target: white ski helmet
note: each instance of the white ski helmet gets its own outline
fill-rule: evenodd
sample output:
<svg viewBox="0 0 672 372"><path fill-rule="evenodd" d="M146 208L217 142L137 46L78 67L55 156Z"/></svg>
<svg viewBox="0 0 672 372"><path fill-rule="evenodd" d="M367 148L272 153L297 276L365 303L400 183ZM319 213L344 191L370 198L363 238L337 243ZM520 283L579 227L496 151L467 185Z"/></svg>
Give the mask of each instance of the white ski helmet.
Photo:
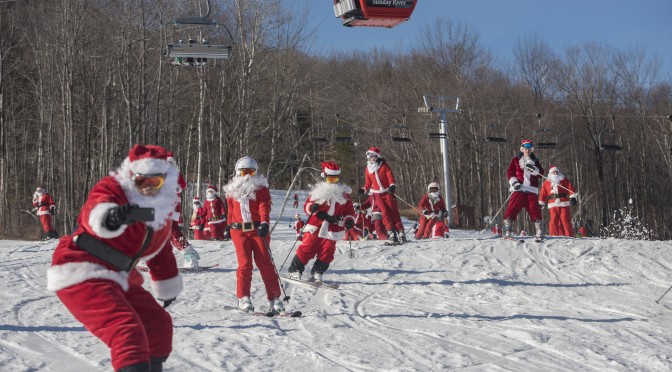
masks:
<svg viewBox="0 0 672 372"><path fill-rule="evenodd" d="M429 192L431 188L435 188L439 189L440 188L438 183L434 182L431 182L427 187L427 189Z"/></svg>
<svg viewBox="0 0 672 372"><path fill-rule="evenodd" d="M241 169L254 169L256 173L257 169L258 171L258 166L257 162L253 158L246 156L241 158L236 162L235 169L235 170L237 174Z"/></svg>

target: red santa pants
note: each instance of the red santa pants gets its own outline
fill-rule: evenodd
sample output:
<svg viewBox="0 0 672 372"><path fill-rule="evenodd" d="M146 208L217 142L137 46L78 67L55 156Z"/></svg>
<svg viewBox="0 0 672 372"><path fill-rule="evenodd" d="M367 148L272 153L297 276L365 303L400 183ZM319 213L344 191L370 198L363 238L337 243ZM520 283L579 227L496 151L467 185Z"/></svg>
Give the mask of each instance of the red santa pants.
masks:
<svg viewBox="0 0 672 372"><path fill-rule="evenodd" d="M401 220L398 209L396 198L391 193L387 192L381 194L375 193L373 194L374 198L374 202L382 212L383 222L388 232L389 231L396 231L400 232L405 230Z"/></svg>
<svg viewBox="0 0 672 372"><path fill-rule="evenodd" d="M182 251L189 244L186 238L183 234L180 226L177 221L173 221L171 229L171 243L176 250Z"/></svg>
<svg viewBox="0 0 672 372"><path fill-rule="evenodd" d="M417 239L429 239L432 235L432 230L438 218L427 219L427 218L421 215L418 229L415 235Z"/></svg>
<svg viewBox="0 0 672 372"><path fill-rule="evenodd" d="M194 228L194 240L207 240L204 230L199 230L198 228Z"/></svg>
<svg viewBox="0 0 672 372"><path fill-rule="evenodd" d="M215 223L209 222L210 230L210 238L216 240L223 240L224 238L224 232L226 227L226 223L222 221L223 222Z"/></svg>
<svg viewBox="0 0 672 372"><path fill-rule="evenodd" d="M549 235L554 236L563 236L573 237L573 230L571 222L571 216L570 207L553 207L549 209L550 218L549 229Z"/></svg>
<svg viewBox="0 0 672 372"><path fill-rule="evenodd" d="M522 192L514 192L511 197L504 215L504 219L508 219L515 221L520 211L524 209L528 212L532 221L536 221L541 220L541 212L536 193Z"/></svg>
<svg viewBox="0 0 672 372"><path fill-rule="evenodd" d="M43 229L45 233L54 230L52 224L52 218L51 214L42 214L44 215L40 215L40 219Z"/></svg>
<svg viewBox="0 0 672 372"><path fill-rule="evenodd" d="M327 263L331 263L334 259L334 255L336 248L336 242L332 240L318 237L317 233L308 233L304 234L304 238L301 245L297 249L296 254L299 259L305 266L311 259L316 258L321 261Z"/></svg>
<svg viewBox="0 0 672 372"><path fill-rule="evenodd" d="M361 229L356 226L346 231L346 236L342 239L345 240L351 240L355 241L360 240L363 238L363 233Z"/></svg>
<svg viewBox="0 0 672 372"><path fill-rule="evenodd" d="M253 269L253 261L260 273L266 289L267 297L270 300L280 297L281 293L279 283L279 279L277 275L272 261L270 252L267 250L266 245L270 248L270 235L267 239L267 245L257 234L256 230L248 232L243 232L237 229L231 229L230 232L232 241L235 247L238 263L238 267L236 275L237 283L237 298L250 297L250 293Z"/></svg>
<svg viewBox="0 0 672 372"><path fill-rule="evenodd" d="M377 220L373 221L374 226L377 237L380 240L387 240L389 237L387 231L384 224L382 220Z"/></svg>
<svg viewBox="0 0 672 372"><path fill-rule="evenodd" d="M58 291L57 295L69 311L95 336L105 343L111 350L111 359L114 370L131 365L150 361L150 357L168 357L172 350L173 327L171 315L142 287L142 279L136 270L130 273L129 281L131 285L127 293L117 283L104 279L89 280Z"/></svg>

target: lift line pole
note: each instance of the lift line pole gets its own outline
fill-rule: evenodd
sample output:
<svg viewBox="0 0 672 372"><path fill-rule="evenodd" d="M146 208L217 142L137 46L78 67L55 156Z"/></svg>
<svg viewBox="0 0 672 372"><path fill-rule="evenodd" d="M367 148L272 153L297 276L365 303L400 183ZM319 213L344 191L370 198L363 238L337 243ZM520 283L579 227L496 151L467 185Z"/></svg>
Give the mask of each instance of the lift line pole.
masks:
<svg viewBox="0 0 672 372"><path fill-rule="evenodd" d="M440 147L443 163L443 175L444 197L448 214L448 224L452 226L452 205L450 177L449 150L448 136L447 113L458 113L462 112L459 108L460 98L455 96L423 96L424 106L419 108L417 112L424 113L436 112L440 113L440 126L438 134L430 137L440 139ZM448 107L447 103L455 103Z"/></svg>

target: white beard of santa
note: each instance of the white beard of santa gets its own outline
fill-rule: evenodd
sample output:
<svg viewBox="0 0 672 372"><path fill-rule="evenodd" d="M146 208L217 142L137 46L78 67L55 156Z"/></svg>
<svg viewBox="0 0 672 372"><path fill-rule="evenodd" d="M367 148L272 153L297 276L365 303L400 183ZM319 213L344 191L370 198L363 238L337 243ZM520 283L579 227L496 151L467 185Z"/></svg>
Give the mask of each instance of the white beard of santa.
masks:
<svg viewBox="0 0 672 372"><path fill-rule="evenodd" d="M256 195L255 191L265 187L269 187L267 179L262 175L257 175L253 176L249 175L243 176L236 176L223 188L227 196L231 197L239 202L244 199L256 200Z"/></svg>

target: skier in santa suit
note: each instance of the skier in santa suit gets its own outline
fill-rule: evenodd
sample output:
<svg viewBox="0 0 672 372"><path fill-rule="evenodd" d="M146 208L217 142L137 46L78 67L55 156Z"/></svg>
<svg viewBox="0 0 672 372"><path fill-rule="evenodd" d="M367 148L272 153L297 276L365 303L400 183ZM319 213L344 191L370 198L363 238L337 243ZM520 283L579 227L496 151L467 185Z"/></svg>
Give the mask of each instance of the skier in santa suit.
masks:
<svg viewBox="0 0 672 372"><path fill-rule="evenodd" d="M193 200L193 208L190 225L190 229L192 229L194 233L194 240L208 240L204 233L204 228L207 222L206 214L205 210L202 206L198 196L195 196Z"/></svg>
<svg viewBox="0 0 672 372"><path fill-rule="evenodd" d="M504 214L504 236L511 236L511 226L513 221L515 221L520 211L524 209L529 213L531 219L535 225L537 239L541 239L542 233L542 228L541 223L542 217L537 197L541 183L541 175L544 171L540 163L533 153L534 149L532 141L526 139L522 140L519 154L513 158L507 171L507 178L510 185L509 191L512 192L507 208Z"/></svg>
<svg viewBox="0 0 672 372"><path fill-rule="evenodd" d="M301 241L303 237L303 228L305 225L304 221L303 221L298 213L296 214L295 215L295 219L294 223L292 227L296 231L297 241Z"/></svg>
<svg viewBox="0 0 672 372"><path fill-rule="evenodd" d="M399 213L396 199L394 195L396 188L394 177L391 168L382 157L379 149L375 147L371 147L366 151L367 161L367 168L365 171L365 185L362 189L358 190L359 194L365 194L372 191L374 198L374 202L381 210L384 224L389 234L388 243L403 243L407 241L404 228Z"/></svg>
<svg viewBox="0 0 672 372"><path fill-rule="evenodd" d="M209 185L206 191L206 200L204 204L204 208L206 211L207 224L204 230L209 234L209 238L215 240L224 240L224 232L226 229L226 223L227 219L225 206L223 201L217 194L218 190L215 186Z"/></svg>
<svg viewBox="0 0 672 372"><path fill-rule="evenodd" d="M350 196L352 189L348 186L339 182L341 170L338 164L334 162L322 162L322 171L321 175L324 181L317 183L311 191L309 196L304 205L304 211L310 216L304 229L304 238L299 246L288 270L290 278L300 279L305 267L312 258L317 258L311 269L311 276L313 281L322 281L322 277L329 267L334 258L336 242L346 236L346 230L354 227L355 212Z"/></svg>
<svg viewBox="0 0 672 372"><path fill-rule="evenodd" d="M48 194L43 186L38 186L33 195L32 204L36 213L39 217L45 234L45 239L58 239L58 234L52 224L52 217L55 213L55 205L52 197Z"/></svg>
<svg viewBox="0 0 672 372"><path fill-rule="evenodd" d="M181 293L183 285L170 242L173 211L177 202L176 190L179 171L167 161L167 152L163 147L151 145L135 145L117 170L95 184L79 214L77 228L72 234L61 239L53 254L52 265L47 272L47 289L55 293L70 312L94 335L102 340L111 350L111 360L114 371L159 371L172 349L173 326L171 317L165 309ZM151 284L154 294L164 305L157 302L149 291L143 288L143 276L134 268L137 261L144 261L150 270ZM153 209L153 214L139 216L143 208Z"/></svg>
<svg viewBox="0 0 672 372"><path fill-rule="evenodd" d="M543 208L547 201L550 216L549 231L549 235L554 236L563 236L573 237L573 230L571 222L571 216L570 205L576 205L578 195L570 182L561 172L556 166L550 168L547 180L544 181L539 196L539 205Z"/></svg>
<svg viewBox="0 0 672 372"><path fill-rule="evenodd" d="M417 230L415 235L416 239L427 239L432 237L432 229L437 222L447 216L447 213L444 200L439 193L439 186L437 182L433 182L428 185L427 192L422 198L417 207L422 211L422 215L420 217L418 230Z"/></svg>
<svg viewBox="0 0 672 372"><path fill-rule="evenodd" d="M347 231L345 236L342 240L363 240L365 232L366 226L366 210L362 213L360 203L353 203L353 207L355 214L355 219L353 228Z"/></svg>
<svg viewBox="0 0 672 372"><path fill-rule="evenodd" d="M360 207L367 210L370 215L370 225L374 228L370 232L375 234L377 239L382 240L388 240L389 238L387 230L383 222L382 212L381 212L379 207L375 204L374 199L372 193L363 204L362 202Z"/></svg>
<svg viewBox="0 0 672 372"><path fill-rule="evenodd" d="M449 236L449 230L443 218L441 218L436 221L433 225L431 231L431 239L448 238Z"/></svg>
<svg viewBox="0 0 672 372"><path fill-rule="evenodd" d="M276 313L281 313L285 311L284 306L280 298L281 292L278 275L272 260L270 249L269 220L270 222L271 200L267 179L261 175L257 175L258 165L255 159L246 156L237 161L235 166L236 176L224 187L230 218L230 235L236 250L238 265L236 276L238 304L239 309L248 312L254 309L250 299L253 268L253 261L261 275L265 287L270 310Z"/></svg>
<svg viewBox="0 0 672 372"><path fill-rule="evenodd" d="M172 216L173 221L171 243L173 247L182 253L185 263L185 267L192 268L198 268L198 261L200 257L197 252L182 233L183 221L181 198L181 192L187 187L187 183L180 171L178 178L178 184L177 191L178 201ZM179 169L177 165L172 152L168 152L167 160L170 164Z"/></svg>
<svg viewBox="0 0 672 372"><path fill-rule="evenodd" d="M299 202L298 194L296 192L293 197L293 208L298 208Z"/></svg>

